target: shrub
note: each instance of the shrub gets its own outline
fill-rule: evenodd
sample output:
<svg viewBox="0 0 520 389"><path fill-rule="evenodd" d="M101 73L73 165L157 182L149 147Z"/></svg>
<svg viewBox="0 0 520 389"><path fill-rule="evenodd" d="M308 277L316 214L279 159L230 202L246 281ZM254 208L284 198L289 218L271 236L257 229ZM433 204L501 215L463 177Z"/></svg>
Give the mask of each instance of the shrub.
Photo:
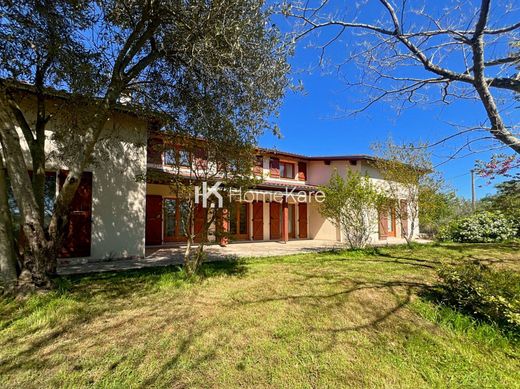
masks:
<svg viewBox="0 0 520 389"><path fill-rule="evenodd" d="M438 273L442 281L440 288L440 297L443 302L477 318L492 322L519 335L520 331L520 274L506 270L494 270L482 264L474 262L467 262L461 265L451 266L444 266L439 269Z"/></svg>
<svg viewBox="0 0 520 389"><path fill-rule="evenodd" d="M319 209L321 214L329 220L332 224L341 229L342 233L346 239L349 248L354 249L364 248L370 242L371 234L377 231L376 227L371 221L373 218L373 214L383 199L376 187L367 176L363 176L359 173L350 171L343 178L335 169L327 185L320 188L325 195L324 201L320 203Z"/></svg>
<svg viewBox="0 0 520 389"><path fill-rule="evenodd" d="M440 240L447 241L480 243L497 242L513 238L516 234L516 230L514 222L499 212L480 212L469 216L454 220L447 225L441 228L437 237Z"/></svg>

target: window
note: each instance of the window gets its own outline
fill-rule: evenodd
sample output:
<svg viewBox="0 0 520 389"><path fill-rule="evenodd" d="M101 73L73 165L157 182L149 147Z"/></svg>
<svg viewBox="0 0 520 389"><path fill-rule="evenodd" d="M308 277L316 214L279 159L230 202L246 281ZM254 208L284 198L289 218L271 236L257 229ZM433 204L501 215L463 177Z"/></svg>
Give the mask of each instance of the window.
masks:
<svg viewBox="0 0 520 389"><path fill-rule="evenodd" d="M190 166L190 155L187 150L170 148L165 150L163 156L164 160L164 164L172 166L179 164L181 166Z"/></svg>
<svg viewBox="0 0 520 389"><path fill-rule="evenodd" d="M285 162L280 162L280 177L294 179L294 164Z"/></svg>
<svg viewBox="0 0 520 389"><path fill-rule="evenodd" d="M190 159L189 152L181 149L181 150L178 151L179 157L179 165L182 166L190 166Z"/></svg>
<svg viewBox="0 0 520 389"><path fill-rule="evenodd" d="M176 199L164 198L164 235L167 237L173 237L178 236L177 229L177 203Z"/></svg>
<svg viewBox="0 0 520 389"><path fill-rule="evenodd" d="M231 205L229 215L229 232L233 235L235 239L248 239L248 219L249 221L248 213L248 203L235 203Z"/></svg>
<svg viewBox="0 0 520 389"><path fill-rule="evenodd" d="M181 241L185 239L188 226L186 222L189 212L189 204L184 201L179 201L173 198L164 198L163 201L164 223L164 241Z"/></svg>
<svg viewBox="0 0 520 389"><path fill-rule="evenodd" d="M394 222L393 218L393 214L392 210L389 210L388 213L387 218L388 224L387 229L388 227L388 232L392 232L393 230Z"/></svg>
<svg viewBox="0 0 520 389"><path fill-rule="evenodd" d="M169 165L175 165L176 163L176 154L174 149L166 149L164 152L164 164Z"/></svg>
<svg viewBox="0 0 520 389"><path fill-rule="evenodd" d="M45 172L44 197L43 203L44 207L44 228L48 227L54 210L54 204L56 197L56 172ZM16 235L21 227L21 213L14 197L8 176L6 175L8 191L8 205L10 209L13 220L13 227ZM32 180L32 171L29 171L29 174Z"/></svg>

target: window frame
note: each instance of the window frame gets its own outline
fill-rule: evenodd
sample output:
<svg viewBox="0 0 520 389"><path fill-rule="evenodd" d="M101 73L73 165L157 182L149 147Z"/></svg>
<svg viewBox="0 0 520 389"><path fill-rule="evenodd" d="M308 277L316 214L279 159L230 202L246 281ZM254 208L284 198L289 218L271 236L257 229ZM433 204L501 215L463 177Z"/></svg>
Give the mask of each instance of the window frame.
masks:
<svg viewBox="0 0 520 389"><path fill-rule="evenodd" d="M294 162L286 161L280 161L279 164L279 176L280 178L291 179L295 180L295 164ZM290 165L291 167L291 176L286 175L287 170L286 166Z"/></svg>
<svg viewBox="0 0 520 389"><path fill-rule="evenodd" d="M163 163L164 165L172 167L177 165L181 167L190 167L192 159L190 151L182 148L176 147L165 147L165 148L162 154L163 156ZM173 157L173 163L167 162L167 154L169 159Z"/></svg>

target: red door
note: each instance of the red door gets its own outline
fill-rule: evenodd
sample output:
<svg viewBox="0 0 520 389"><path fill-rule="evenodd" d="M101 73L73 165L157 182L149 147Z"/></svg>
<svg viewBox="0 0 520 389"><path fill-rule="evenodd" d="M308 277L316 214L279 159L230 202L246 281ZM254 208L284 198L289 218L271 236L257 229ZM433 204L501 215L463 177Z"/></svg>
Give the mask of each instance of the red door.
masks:
<svg viewBox="0 0 520 389"><path fill-rule="evenodd" d="M253 203L253 240L262 240L263 238L263 203L261 202L256 201L254 202Z"/></svg>
<svg viewBox="0 0 520 389"><path fill-rule="evenodd" d="M158 195L146 195L146 220L145 245L158 245L162 244L162 196Z"/></svg>
<svg viewBox="0 0 520 389"><path fill-rule="evenodd" d="M305 239L308 237L307 228L307 203L300 203L298 204L299 218L299 238L301 239Z"/></svg>
<svg viewBox="0 0 520 389"><path fill-rule="evenodd" d="M281 239L280 223L281 225L281 204L277 202L270 202L270 240Z"/></svg>
<svg viewBox="0 0 520 389"><path fill-rule="evenodd" d="M84 172L77 190L69 208L69 219L65 230L65 234L61 249L60 256L64 258L77 257L83 257L90 256L91 252L92 209L92 172ZM60 190L63 185L67 176L68 172L61 171L59 175L59 184Z"/></svg>

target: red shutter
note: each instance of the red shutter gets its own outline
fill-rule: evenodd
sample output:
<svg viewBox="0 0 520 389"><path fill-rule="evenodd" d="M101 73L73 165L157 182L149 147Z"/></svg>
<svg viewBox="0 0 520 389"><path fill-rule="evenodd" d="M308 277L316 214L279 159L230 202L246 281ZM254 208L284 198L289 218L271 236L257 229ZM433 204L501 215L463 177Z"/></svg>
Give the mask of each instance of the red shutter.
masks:
<svg viewBox="0 0 520 389"><path fill-rule="evenodd" d="M91 248L92 212L92 172L83 172L81 178L80 182L73 199L69 207L69 216L60 253L60 257L64 258L77 257L85 257L90 256ZM60 191L69 172L60 170L59 180Z"/></svg>
<svg viewBox="0 0 520 389"><path fill-rule="evenodd" d="M280 218L281 214L280 209L281 211L281 204L277 202L271 202L270 205L270 240L280 239L281 235L280 226L281 222Z"/></svg>
<svg viewBox="0 0 520 389"><path fill-rule="evenodd" d="M263 156L259 155L257 157L256 155L255 165L253 168L253 173L256 175L262 175L263 171Z"/></svg>
<svg viewBox="0 0 520 389"><path fill-rule="evenodd" d="M379 240L383 240L387 239L388 231L388 223L387 214L388 210L386 209L380 209L379 212Z"/></svg>
<svg viewBox="0 0 520 389"><path fill-rule="evenodd" d="M299 238L301 239L305 239L308 237L307 230L307 203L300 203L298 204L299 210Z"/></svg>
<svg viewBox="0 0 520 389"><path fill-rule="evenodd" d="M162 196L158 195L146 195L145 238L145 245L158 245L162 244L162 226L163 222L162 215L163 210L162 209L163 204L162 201Z"/></svg>
<svg viewBox="0 0 520 389"><path fill-rule="evenodd" d="M407 236L408 232L408 205L406 201L402 200L401 200L400 204L401 230L401 235L403 238Z"/></svg>
<svg viewBox="0 0 520 389"><path fill-rule="evenodd" d="M278 178L280 175L279 163L279 159L277 158L271 158L270 161L270 176L273 177Z"/></svg>
<svg viewBox="0 0 520 389"><path fill-rule="evenodd" d="M159 138L148 138L147 147L147 163L161 165L162 163L163 140Z"/></svg>
<svg viewBox="0 0 520 389"><path fill-rule="evenodd" d="M263 202L258 201L254 201L256 202L253 202L253 239L256 240L262 240L263 238Z"/></svg>
<svg viewBox="0 0 520 389"><path fill-rule="evenodd" d="M208 238L203 236L205 221L206 219L207 221L207 212L206 214L207 208L202 208L202 204L199 203L196 207L195 211L194 226L195 242L200 242L204 239L205 242Z"/></svg>
<svg viewBox="0 0 520 389"><path fill-rule="evenodd" d="M306 180L307 166L308 165L304 162L298 162L298 179L304 181Z"/></svg>
<svg viewBox="0 0 520 389"><path fill-rule="evenodd" d="M204 149L198 148L194 151L196 169L197 168L199 169L203 169L207 168L207 163L208 157L207 153Z"/></svg>

